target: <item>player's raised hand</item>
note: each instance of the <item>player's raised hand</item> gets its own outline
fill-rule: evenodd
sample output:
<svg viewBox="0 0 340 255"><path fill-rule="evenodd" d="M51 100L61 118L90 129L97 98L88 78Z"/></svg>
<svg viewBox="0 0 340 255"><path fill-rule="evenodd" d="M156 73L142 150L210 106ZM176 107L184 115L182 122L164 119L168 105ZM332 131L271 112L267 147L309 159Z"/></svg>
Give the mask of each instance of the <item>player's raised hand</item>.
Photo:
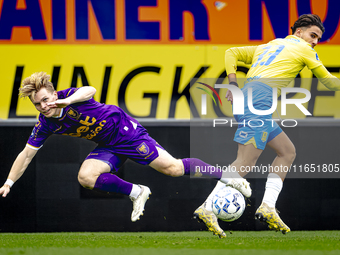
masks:
<svg viewBox="0 0 340 255"><path fill-rule="evenodd" d="M71 104L71 100L68 98L64 98L66 99L57 99L56 101L47 103L47 105L51 108L64 108L69 105Z"/></svg>
<svg viewBox="0 0 340 255"><path fill-rule="evenodd" d="M233 96L231 90L229 89L226 94L226 96L227 100L231 102L232 105L233 103Z"/></svg>
<svg viewBox="0 0 340 255"><path fill-rule="evenodd" d="M2 195L2 197L6 197L9 192L10 192L10 188L9 185L6 184L4 185L0 188L0 195Z"/></svg>

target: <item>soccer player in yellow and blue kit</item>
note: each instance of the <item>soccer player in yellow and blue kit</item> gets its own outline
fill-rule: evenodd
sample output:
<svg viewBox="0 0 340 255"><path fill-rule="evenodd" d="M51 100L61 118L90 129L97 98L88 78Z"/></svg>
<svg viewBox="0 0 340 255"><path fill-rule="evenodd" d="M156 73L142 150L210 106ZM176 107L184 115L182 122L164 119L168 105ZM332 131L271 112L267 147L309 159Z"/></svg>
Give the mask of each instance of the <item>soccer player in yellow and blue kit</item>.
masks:
<svg viewBox="0 0 340 255"><path fill-rule="evenodd" d="M225 65L229 83L238 86L236 76L237 60L251 65L246 77L246 81L242 91L247 103L248 89L252 87L253 103L254 109L267 110L272 106L272 96L273 88L277 88L278 93L292 81L306 65L318 79L330 90L340 90L340 81L328 72L320 60L314 48L320 40L324 32L324 28L319 16L312 14L306 14L299 17L292 27L292 34L283 39L275 39L266 44L256 46L236 47L228 49L225 54ZM272 163L273 170L277 165L281 169L286 166L290 167L296 156L295 147L289 138L275 122L265 121L261 128L240 124L235 134L234 140L238 143L237 159L230 165L238 170L239 178L246 176L247 172L241 171L241 169L252 169L267 144L278 154ZM276 202L283 185L287 172L269 172L262 203L255 213L255 218L268 224L268 228L286 233L291 230L280 218L275 208ZM226 184L218 182L216 186L205 202L193 213L205 222L210 231L222 238L226 235L212 216L212 199L215 193ZM246 103L243 115L234 115L238 123L246 123L250 120L267 120L272 118L271 114L262 116L251 113ZM233 95L229 89L226 96L229 102L233 103Z"/></svg>

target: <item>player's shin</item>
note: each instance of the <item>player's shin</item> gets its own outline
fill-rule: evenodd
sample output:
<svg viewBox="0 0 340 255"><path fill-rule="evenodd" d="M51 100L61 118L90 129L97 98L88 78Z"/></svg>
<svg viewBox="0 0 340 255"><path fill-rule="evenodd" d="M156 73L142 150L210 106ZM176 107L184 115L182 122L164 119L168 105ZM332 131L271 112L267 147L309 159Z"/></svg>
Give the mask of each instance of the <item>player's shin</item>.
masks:
<svg viewBox="0 0 340 255"><path fill-rule="evenodd" d="M278 175L274 173L270 173L268 176L265 189L264 197L262 202L266 203L269 207L274 207L275 209L276 203L276 202L281 191L283 186L283 183L279 175Z"/></svg>
<svg viewBox="0 0 340 255"><path fill-rule="evenodd" d="M93 190L105 192L111 192L118 193L126 195L130 195L131 191L133 191L133 184L125 181L121 179L115 175L110 173L102 173L97 179Z"/></svg>
<svg viewBox="0 0 340 255"><path fill-rule="evenodd" d="M214 178L218 180L221 178L222 174L222 169L220 168L215 167L208 164L199 159L195 158L186 158L182 160L184 168L184 175L189 175L193 177L201 177Z"/></svg>

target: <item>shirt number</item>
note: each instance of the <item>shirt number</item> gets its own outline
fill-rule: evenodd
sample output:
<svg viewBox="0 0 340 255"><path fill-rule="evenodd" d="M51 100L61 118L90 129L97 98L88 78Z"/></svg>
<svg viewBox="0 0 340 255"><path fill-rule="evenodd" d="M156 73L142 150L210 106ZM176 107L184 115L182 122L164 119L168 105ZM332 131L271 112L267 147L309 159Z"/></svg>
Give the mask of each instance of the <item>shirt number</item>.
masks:
<svg viewBox="0 0 340 255"><path fill-rule="evenodd" d="M262 49L266 50L261 54L260 54L257 61L250 67L255 67L258 65L265 65L265 66L269 65L284 48L286 46L282 45L278 45L274 46L268 45L270 46L266 46ZM273 48L277 50L276 51L268 53L269 50Z"/></svg>

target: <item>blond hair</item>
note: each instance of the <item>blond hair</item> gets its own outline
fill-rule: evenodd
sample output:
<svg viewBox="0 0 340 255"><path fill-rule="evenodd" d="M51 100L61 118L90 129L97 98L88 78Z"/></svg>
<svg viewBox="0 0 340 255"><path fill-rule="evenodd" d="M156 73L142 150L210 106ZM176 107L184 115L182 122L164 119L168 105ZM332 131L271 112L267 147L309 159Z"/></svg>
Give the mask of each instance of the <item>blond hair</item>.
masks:
<svg viewBox="0 0 340 255"><path fill-rule="evenodd" d="M24 79L19 90L19 94L20 98L22 98L29 97L30 99L34 98L36 94L40 89L45 88L50 92L53 93L55 90L53 86L52 82L49 81L51 76L44 72L36 72L31 75L31 76Z"/></svg>

